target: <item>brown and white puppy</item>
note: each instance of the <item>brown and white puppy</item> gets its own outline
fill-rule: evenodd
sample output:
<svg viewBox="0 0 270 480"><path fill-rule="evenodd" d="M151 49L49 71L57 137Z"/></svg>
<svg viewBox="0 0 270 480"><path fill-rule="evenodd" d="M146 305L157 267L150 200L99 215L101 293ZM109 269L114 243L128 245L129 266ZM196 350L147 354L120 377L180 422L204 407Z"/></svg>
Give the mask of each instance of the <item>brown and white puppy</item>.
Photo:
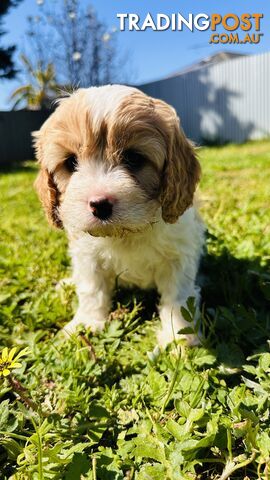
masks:
<svg viewBox="0 0 270 480"><path fill-rule="evenodd" d="M73 319L64 329L72 333L80 323L95 330L102 329L110 311L111 299L116 277L121 284L143 288L156 287L161 296L160 313L162 328L159 334L159 342L164 345L171 341L176 333L187 324L179 312L189 296L194 296L198 301L199 293L195 281L203 240L203 225L192 203L195 189L200 177L200 167L193 148L182 131L175 110L163 101L152 98L134 88L117 85L110 85L78 90L70 96L60 100L57 109L44 124L39 132L34 132L36 153L41 169L35 184L50 222L57 227L65 229L68 235L73 266L73 280L76 285L79 302L79 307ZM195 340L189 336L188 341Z"/></svg>

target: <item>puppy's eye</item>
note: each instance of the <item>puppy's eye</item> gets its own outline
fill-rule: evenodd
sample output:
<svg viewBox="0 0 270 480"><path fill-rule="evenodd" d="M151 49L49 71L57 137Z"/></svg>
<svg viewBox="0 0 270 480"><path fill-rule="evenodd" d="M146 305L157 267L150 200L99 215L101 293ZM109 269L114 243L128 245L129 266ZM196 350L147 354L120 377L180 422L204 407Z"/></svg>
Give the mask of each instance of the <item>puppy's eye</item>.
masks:
<svg viewBox="0 0 270 480"><path fill-rule="evenodd" d="M147 160L145 156L135 150L131 149L130 149L123 151L123 163L126 168L132 172L136 172L143 168Z"/></svg>
<svg viewBox="0 0 270 480"><path fill-rule="evenodd" d="M78 163L77 159L75 155L71 155L67 157L64 163L66 168L68 171L68 172L72 173L76 170Z"/></svg>

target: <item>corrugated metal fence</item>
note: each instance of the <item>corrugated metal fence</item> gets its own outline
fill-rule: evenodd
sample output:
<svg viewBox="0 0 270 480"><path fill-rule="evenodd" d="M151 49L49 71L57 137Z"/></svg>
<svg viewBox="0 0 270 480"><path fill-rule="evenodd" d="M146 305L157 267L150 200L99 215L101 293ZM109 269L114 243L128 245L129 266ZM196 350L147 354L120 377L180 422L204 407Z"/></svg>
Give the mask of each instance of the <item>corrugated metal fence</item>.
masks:
<svg viewBox="0 0 270 480"><path fill-rule="evenodd" d="M48 110L40 111L32 111L22 110L20 111L0 112L0 166L6 166L12 163L19 162L25 160L32 159L34 156L32 145L31 132L40 128L42 124L52 112Z"/></svg>
<svg viewBox="0 0 270 480"><path fill-rule="evenodd" d="M164 100L173 105L179 114L183 128L188 137L199 143L204 141L213 142L242 142L248 139L262 138L270 135L270 53L244 57L237 59L225 61L216 65L201 68L197 70L159 81L142 85L138 87L147 94Z"/></svg>
<svg viewBox="0 0 270 480"><path fill-rule="evenodd" d="M262 138L270 135L270 53L244 57L239 59L229 60L219 64L201 68L195 71L159 81L142 85L138 88L152 96L163 99L175 107L180 117L184 130L189 137L198 143L205 142L242 142L248 139ZM31 144L31 131L39 129L41 125L52 111L24 111L0 112L0 166L33 158L33 150Z"/></svg>

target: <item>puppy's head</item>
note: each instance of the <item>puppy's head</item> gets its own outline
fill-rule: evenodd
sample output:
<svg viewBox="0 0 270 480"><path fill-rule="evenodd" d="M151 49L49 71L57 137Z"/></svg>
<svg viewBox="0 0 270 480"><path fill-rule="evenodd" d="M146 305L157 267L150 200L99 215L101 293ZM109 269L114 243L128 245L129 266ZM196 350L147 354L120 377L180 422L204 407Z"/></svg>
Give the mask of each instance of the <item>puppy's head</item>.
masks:
<svg viewBox="0 0 270 480"><path fill-rule="evenodd" d="M141 231L160 217L160 211L165 222L174 223L192 203L194 191L200 175L200 168L193 149L181 130L175 110L164 102L151 98L134 88L116 85L77 90L69 97L61 100L56 110L44 124L40 130L34 133L36 153L41 168L35 184L48 217L55 226L64 228L70 233L87 232L96 236L121 236L127 232Z"/></svg>

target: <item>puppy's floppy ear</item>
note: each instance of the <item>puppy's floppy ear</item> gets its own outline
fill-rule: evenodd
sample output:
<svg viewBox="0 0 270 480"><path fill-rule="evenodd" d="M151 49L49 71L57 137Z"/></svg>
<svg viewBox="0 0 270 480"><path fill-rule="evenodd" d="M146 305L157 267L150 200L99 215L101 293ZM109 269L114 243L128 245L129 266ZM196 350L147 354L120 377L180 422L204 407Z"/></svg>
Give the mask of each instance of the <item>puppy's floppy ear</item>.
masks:
<svg viewBox="0 0 270 480"><path fill-rule="evenodd" d="M48 219L51 224L58 228L63 228L62 223L60 219L58 214L59 198L59 192L55 183L53 176L43 164L43 151L41 139L41 131L37 132L33 132L32 135L34 139L34 146L36 154L37 159L41 166L41 168L37 177L34 184Z"/></svg>
<svg viewBox="0 0 270 480"><path fill-rule="evenodd" d="M168 150L167 157L164 168L164 177L162 183L161 201L162 209L162 216L165 222L170 223L175 223L179 217L184 213L186 209L192 205L195 189L200 177L201 170L200 165L196 157L195 151L192 145L185 136L181 128L179 119L174 109L170 107L171 112L170 129L171 133L168 144Z"/></svg>

